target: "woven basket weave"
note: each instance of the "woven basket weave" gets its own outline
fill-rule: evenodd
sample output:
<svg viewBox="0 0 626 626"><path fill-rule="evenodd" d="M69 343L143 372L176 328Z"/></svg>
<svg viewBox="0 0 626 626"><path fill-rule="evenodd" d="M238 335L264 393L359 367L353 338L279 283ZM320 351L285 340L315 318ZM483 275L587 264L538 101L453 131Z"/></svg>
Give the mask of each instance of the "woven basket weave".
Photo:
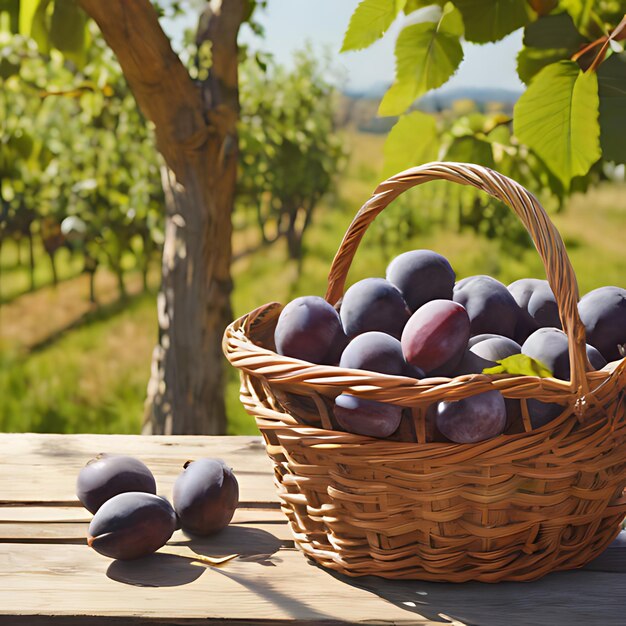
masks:
<svg viewBox="0 0 626 626"><path fill-rule="evenodd" d="M534 580L552 571L580 567L595 557L616 537L626 510L626 359L611 363L601 371L587 372L584 329L577 312L578 286L561 237L534 196L513 181L485 167L458 163L431 163L402 172L380 184L350 225L331 267L326 298L333 305L342 297L347 272L362 236L377 214L406 189L438 178L476 187L503 201L515 211L531 235L544 264L570 344L571 382L526 376L476 375L420 380L318 365L275 354L273 333L282 305L270 303L231 323L223 337L226 357L241 372L241 400L247 411L255 417L274 465L276 487L299 549L321 565L352 576L376 575L388 578L459 582L468 581ZM459 399L496 388L507 398L521 398L524 431L473 444L427 443L425 412L434 401ZM415 442L382 440L336 431L331 407L335 397L344 392L368 398L405 406L401 438L412 434ZM536 430L531 429L525 400L532 398L565 405L559 418Z"/></svg>

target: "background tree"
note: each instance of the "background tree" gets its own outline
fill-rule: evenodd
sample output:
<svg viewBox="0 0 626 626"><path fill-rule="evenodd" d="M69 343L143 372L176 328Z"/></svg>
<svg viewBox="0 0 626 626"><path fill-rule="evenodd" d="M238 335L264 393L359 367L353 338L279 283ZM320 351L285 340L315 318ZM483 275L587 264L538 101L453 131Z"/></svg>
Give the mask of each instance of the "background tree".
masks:
<svg viewBox="0 0 626 626"><path fill-rule="evenodd" d="M0 146L0 188L7 203L6 234L19 244L24 237L29 241L30 289L35 289L35 259L33 239L38 236L51 264L53 284L57 283L56 254L64 247L83 257L85 270L90 274L90 296L95 301L94 275L98 263L114 271L122 297L126 292L124 276L128 269L140 269L147 287L147 272L162 235L163 194L159 176L159 165L152 132L136 106L113 54L98 35L92 23L91 44L85 54L81 80L75 75L74 66L58 54L42 54L33 41L16 34L0 33L3 55L2 97L7 113L3 120L3 140Z"/></svg>
<svg viewBox="0 0 626 626"><path fill-rule="evenodd" d="M165 161L161 171L166 207L161 290L158 299L159 341L154 352L148 395L145 433L198 433L217 434L225 432L226 424L223 394L224 380L221 342L223 330L232 317L230 306L231 221L237 169L238 59L237 35L242 22L250 17L254 4L243 0L221 0L206 6L201 15L196 41L199 50L206 41L210 45L211 67L194 81L171 46L160 25L155 7L147 0L101 2L97 0L24 0L7 6L12 29L20 28L37 40L41 50L57 47L80 75L85 66L86 14L94 19L111 49L115 52L126 79L142 112L154 124L157 146Z"/></svg>
<svg viewBox="0 0 626 626"><path fill-rule="evenodd" d="M304 50L295 54L293 68L287 69L270 61L262 67L253 58L242 67L240 143L242 152L238 197L240 201L254 208L264 244L269 243L282 236L286 238L289 258L301 261L303 237L321 198L331 189L346 155L334 123L336 91L328 80L328 65L315 58L311 50Z"/></svg>

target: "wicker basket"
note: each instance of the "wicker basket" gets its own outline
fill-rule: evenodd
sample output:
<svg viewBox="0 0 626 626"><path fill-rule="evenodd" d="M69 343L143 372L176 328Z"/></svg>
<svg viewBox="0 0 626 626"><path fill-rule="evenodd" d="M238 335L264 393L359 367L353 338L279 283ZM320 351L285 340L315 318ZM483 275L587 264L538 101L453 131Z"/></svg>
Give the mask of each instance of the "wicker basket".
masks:
<svg viewBox="0 0 626 626"><path fill-rule="evenodd" d="M364 232L375 216L403 191L428 181L441 179L474 186L503 201L515 211L531 235L544 264L569 339L571 382L526 376L478 375L420 380L311 364L274 353L273 332L282 305L270 303L235 321L224 334L224 350L232 365L241 370L241 401L256 420L274 464L276 486L298 547L320 565L352 576L376 575L388 578L459 582L468 581L534 580L552 571L580 567L595 557L617 536L626 508L626 359L612 363L599 372L586 372L585 331L577 313L578 286L561 237L534 196L513 181L485 167L458 163L431 163L402 172L380 184L350 225L331 267L326 298L333 305L341 298L348 269ZM425 409L434 401L458 399L496 388L506 397L521 399L524 431L474 444L426 443ZM333 430L332 401L342 392L403 405L417 442L381 440ZM562 404L565 409L557 419L532 432L525 399L533 398Z"/></svg>

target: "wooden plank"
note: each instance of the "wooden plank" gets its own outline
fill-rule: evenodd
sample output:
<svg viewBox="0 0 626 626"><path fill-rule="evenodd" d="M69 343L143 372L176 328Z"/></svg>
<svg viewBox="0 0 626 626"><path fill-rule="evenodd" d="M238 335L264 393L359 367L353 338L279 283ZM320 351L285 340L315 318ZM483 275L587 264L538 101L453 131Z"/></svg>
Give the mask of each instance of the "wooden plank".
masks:
<svg viewBox="0 0 626 626"><path fill-rule="evenodd" d="M54 522L48 523L26 522L18 523L0 523L0 543L72 543L81 545L86 544L88 523L62 523ZM231 524L228 528L244 529L254 528L273 535L286 547L293 547L293 537L287 523L257 522ZM210 545L209 540L189 537L181 530L177 530L167 545L181 544L200 541ZM223 543L227 548L228 553L238 553L242 550L235 545L230 546L229 537L233 534L228 529L216 536L212 543Z"/></svg>
<svg viewBox="0 0 626 626"><path fill-rule="evenodd" d="M73 624L108 623L109 618L125 619L128 624L159 622L182 624L204 619L233 623L310 624L360 623L375 624L441 624L445 615L454 618L457 625L506 626L580 626L584 625L623 626L626 575L579 571L555 573L533 583L518 583L449 585L414 581L387 581L372 577L353 579L333 575L311 564L296 550L276 549L255 537L246 541L261 554L231 561L218 568L195 565L188 559L169 554L159 554L137 561L124 563L105 559L85 546L59 545L0 544L0 624L15 624L14 615L74 616ZM169 550L187 553L187 547L173 546Z"/></svg>
<svg viewBox="0 0 626 626"><path fill-rule="evenodd" d="M86 462L101 452L128 454L141 459L153 472L157 481L158 493L170 498L173 484L186 460L204 457L216 457L224 459L234 470L240 484L240 501L250 503L277 503L271 462L265 453L261 437L148 436L107 435L53 435L0 433L0 504L43 503L80 506L75 496L75 486L77 475Z"/></svg>
<svg viewBox="0 0 626 626"><path fill-rule="evenodd" d="M534 583L517 583L452 585L336 576L310 563L293 546L292 537L277 504L270 463L259 437L151 437L125 436L0 434L0 625L17 626L111 624L181 624L217 623L235 626L250 624L426 624L537 626L624 625L626 575L622 573L626 562L626 539L621 537L585 571L556 573ZM243 506L237 511L232 525L220 534L204 539L191 538L178 531L160 553L132 563L109 561L83 544L90 515L74 498L76 474L87 460L102 450L140 457L155 472L160 493L170 498L172 484L185 460L205 456L222 457L234 468L240 482ZM241 555L218 568L192 563L195 555L219 557L235 553Z"/></svg>
<svg viewBox="0 0 626 626"><path fill-rule="evenodd" d="M72 624L108 623L105 618L118 618L128 624L141 624L156 621L179 624L208 619L226 623L335 624L340 623L395 624L433 624L433 622L381 600L378 596L338 581L328 573L310 564L298 551L273 547L274 538L259 537L257 529L249 529L246 542L257 547L258 554L231 561L219 568L194 565L190 559L168 554L157 554L138 561L122 562L106 559L85 546L65 545L0 544L0 624L16 624L15 616L73 616ZM184 547L173 546L171 550L187 551Z"/></svg>
<svg viewBox="0 0 626 626"><path fill-rule="evenodd" d="M77 506L71 507L37 506L33 505L22 505L18 506L0 506L0 524L5 523L34 522L43 524L56 522L61 523L74 523L89 522L93 516L85 509ZM232 522L237 523L259 522L276 523L286 522L286 517L279 508L263 508L259 507L251 508L240 506L235 512Z"/></svg>
<svg viewBox="0 0 626 626"><path fill-rule="evenodd" d="M81 506L44 506L26 505L22 504L18 506L4 506L0 505L0 523L17 522L59 523L74 523L89 522L93 515Z"/></svg>

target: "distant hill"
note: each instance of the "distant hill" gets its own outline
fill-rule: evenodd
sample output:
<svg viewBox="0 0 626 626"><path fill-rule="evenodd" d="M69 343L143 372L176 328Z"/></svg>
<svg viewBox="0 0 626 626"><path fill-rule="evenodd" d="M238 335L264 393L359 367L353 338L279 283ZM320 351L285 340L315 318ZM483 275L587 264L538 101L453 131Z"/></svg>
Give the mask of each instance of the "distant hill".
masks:
<svg viewBox="0 0 626 626"><path fill-rule="evenodd" d="M470 100L475 102L477 109L483 111L496 105L497 109L510 114L514 105L520 96L522 92L507 89L474 87L458 88L449 88L443 87L428 94L417 101L412 108L431 113L441 112L452 108L455 102L462 100ZM352 124L362 131L377 133L387 133L396 121L396 117L378 118L377 113L378 105L388 87L388 83L377 83L367 88L359 90L344 90L342 101L337 118L338 124L342 126Z"/></svg>
<svg viewBox="0 0 626 626"><path fill-rule="evenodd" d="M472 100L479 106L483 106L489 103L500 103L508 107L512 107L517 101L522 92L498 88L465 87L467 88L442 89L436 90L422 97L417 103L417 108L427 111L438 111L450 108L455 101L467 99Z"/></svg>
<svg viewBox="0 0 626 626"><path fill-rule="evenodd" d="M470 99L481 105L493 102L501 103L506 105L513 106L522 93L519 91L497 88L466 87L452 88L444 87L431 92L417 101L417 108L424 110L441 110L449 108L453 102L463 99ZM364 89L345 90L343 94L353 99L371 99L380 100L389 87L388 83L376 83Z"/></svg>

